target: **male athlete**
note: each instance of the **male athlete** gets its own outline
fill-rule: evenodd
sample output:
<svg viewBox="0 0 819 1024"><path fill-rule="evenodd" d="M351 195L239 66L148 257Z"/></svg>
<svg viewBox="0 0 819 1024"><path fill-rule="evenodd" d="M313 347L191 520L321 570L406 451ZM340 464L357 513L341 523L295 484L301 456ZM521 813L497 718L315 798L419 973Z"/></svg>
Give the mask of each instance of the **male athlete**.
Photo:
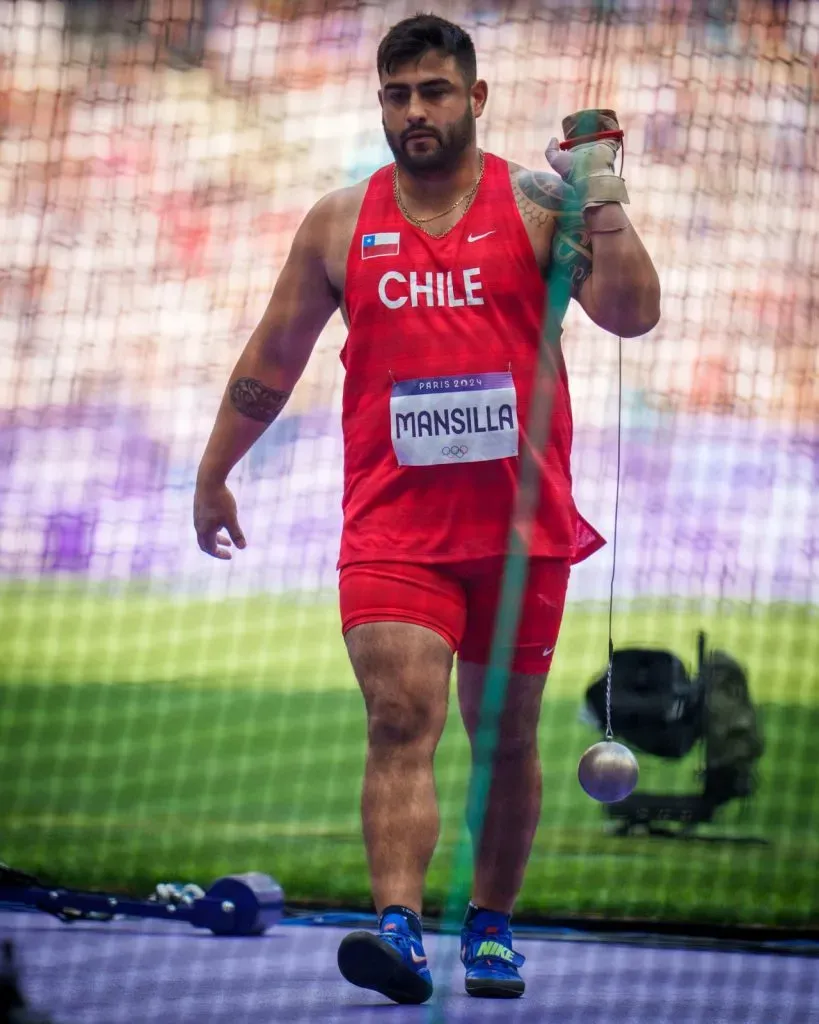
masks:
<svg viewBox="0 0 819 1024"><path fill-rule="evenodd" d="M553 261L569 261L576 299L596 325L628 338L648 332L658 322L660 290L655 268L624 213L625 185L613 169L618 141L590 143L562 153L553 139L545 153L559 175L528 170L477 148L475 123L487 104L488 84L477 78L474 46L464 30L434 15L418 15L394 26L380 44L377 55L383 128L396 161L357 185L328 194L305 217L263 316L235 367L199 468L193 516L200 548L220 559L246 544L225 478L282 410L331 314L339 307L349 331L343 352L344 518L339 565L342 629L368 715L368 747L362 799L363 829L379 932L356 932L342 940L337 961L344 978L403 1003L423 1003L433 991L421 930L422 886L440 828L432 762L445 722L453 657L458 654L457 691L462 716L473 750L503 571ZM498 717L492 781L482 829L474 838L474 882L460 943L468 994L511 998L523 993L522 956L513 951L510 917L524 874L542 803L537 727L544 684L558 636L570 568L604 543L574 509L570 475L571 417L565 367L557 367L548 444L540 453L540 503L528 536L530 561L504 709ZM610 110L604 125L618 127Z"/></svg>

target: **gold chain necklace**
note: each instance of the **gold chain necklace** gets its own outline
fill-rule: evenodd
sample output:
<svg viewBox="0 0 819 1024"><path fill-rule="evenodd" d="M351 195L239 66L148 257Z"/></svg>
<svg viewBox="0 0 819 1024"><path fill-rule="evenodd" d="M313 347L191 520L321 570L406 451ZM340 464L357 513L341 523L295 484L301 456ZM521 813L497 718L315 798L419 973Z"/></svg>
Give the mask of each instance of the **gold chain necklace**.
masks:
<svg viewBox="0 0 819 1024"><path fill-rule="evenodd" d="M453 211L465 201L472 202L480 185L484 170L484 152L479 150L479 173L469 191L444 211L427 218L417 218L408 211L401 196L398 179L398 165L394 165L393 180L393 187L394 197L401 212L409 222L423 229L424 225L445 216Z"/></svg>

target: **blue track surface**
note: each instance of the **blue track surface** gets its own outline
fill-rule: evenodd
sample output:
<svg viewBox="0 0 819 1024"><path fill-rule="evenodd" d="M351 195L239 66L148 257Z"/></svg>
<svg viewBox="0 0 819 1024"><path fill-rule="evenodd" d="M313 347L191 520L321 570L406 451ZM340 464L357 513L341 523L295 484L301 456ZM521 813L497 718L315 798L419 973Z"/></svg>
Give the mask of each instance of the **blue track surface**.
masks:
<svg viewBox="0 0 819 1024"><path fill-rule="evenodd" d="M50 1012L56 1024L277 1024L281 1022L324 1022L338 1024L388 1020L392 1024L482 1021L535 1024L819 1024L819 960L802 957L695 949L663 948L565 939L523 940L515 944L526 957L527 996L518 1001L479 1001L465 996L455 937L428 934L425 941L437 990L432 1003L422 1007L399 1007L372 993L349 987L338 974L335 957L344 930L329 926L279 926L262 938L219 938L182 924L133 920L64 924L45 914L0 912L0 938L12 937L20 962L23 985L31 1006Z"/></svg>

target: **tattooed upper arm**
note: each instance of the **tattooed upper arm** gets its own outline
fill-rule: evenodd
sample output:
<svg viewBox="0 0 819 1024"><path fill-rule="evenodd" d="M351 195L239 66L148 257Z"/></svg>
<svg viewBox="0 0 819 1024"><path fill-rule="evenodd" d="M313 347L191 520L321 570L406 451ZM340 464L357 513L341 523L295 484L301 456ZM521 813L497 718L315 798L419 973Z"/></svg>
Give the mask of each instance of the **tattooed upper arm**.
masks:
<svg viewBox="0 0 819 1024"><path fill-rule="evenodd" d="M543 171L532 171L521 168L512 175L513 191L518 208L525 222L537 228L545 229L553 222L554 230L551 240L550 265L569 272L571 280L571 295L577 299L583 283L591 274L592 266L591 240L581 213L576 202L574 190L556 174Z"/></svg>

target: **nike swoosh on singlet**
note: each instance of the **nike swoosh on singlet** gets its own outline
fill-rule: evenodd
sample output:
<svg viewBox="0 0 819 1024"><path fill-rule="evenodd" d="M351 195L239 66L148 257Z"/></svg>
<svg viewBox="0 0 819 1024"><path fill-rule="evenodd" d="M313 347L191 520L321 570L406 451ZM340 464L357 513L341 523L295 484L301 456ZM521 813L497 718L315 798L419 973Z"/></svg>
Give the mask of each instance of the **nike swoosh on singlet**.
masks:
<svg viewBox="0 0 819 1024"><path fill-rule="evenodd" d="M467 242L470 243L480 240L489 236L495 233L495 230L493 230L482 234L476 235L470 234L467 239Z"/></svg>

